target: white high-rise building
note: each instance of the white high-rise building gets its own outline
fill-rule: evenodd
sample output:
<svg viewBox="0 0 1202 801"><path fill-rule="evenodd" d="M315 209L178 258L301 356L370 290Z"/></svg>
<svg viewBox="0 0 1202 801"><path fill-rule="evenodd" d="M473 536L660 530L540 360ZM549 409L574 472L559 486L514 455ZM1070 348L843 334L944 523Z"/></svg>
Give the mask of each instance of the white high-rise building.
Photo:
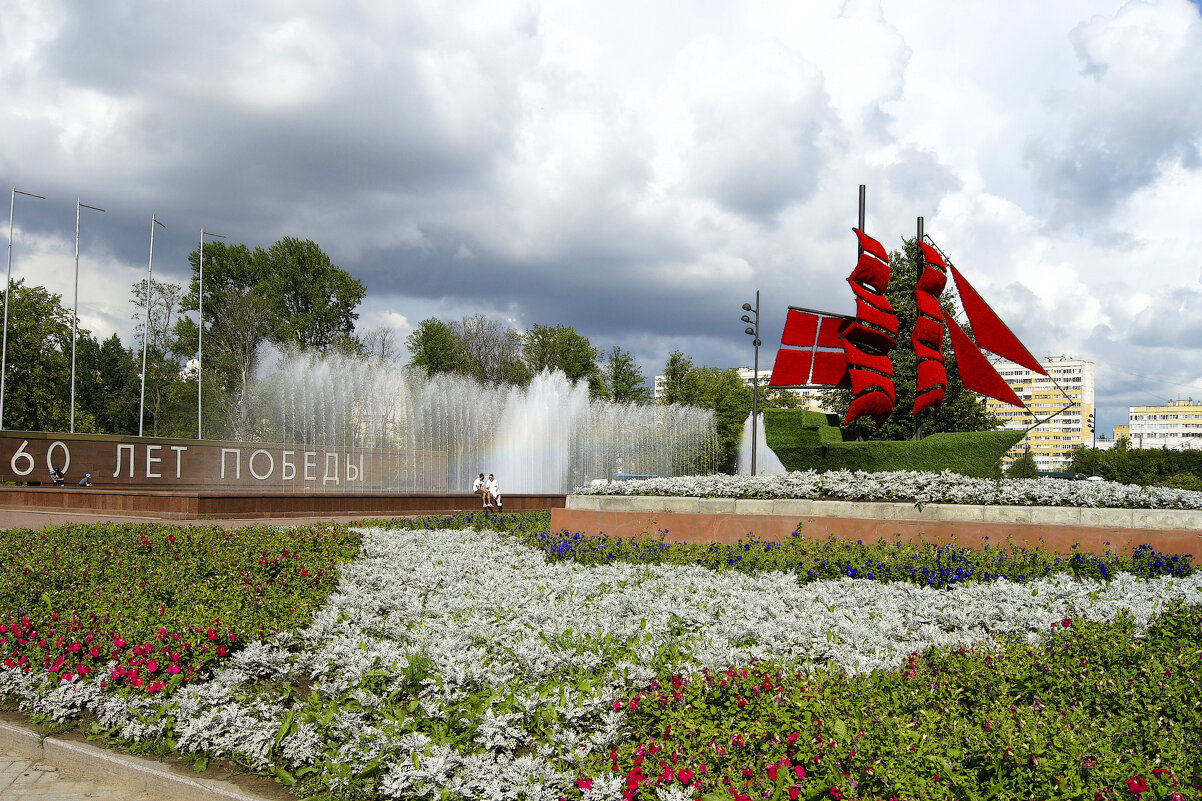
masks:
<svg viewBox="0 0 1202 801"><path fill-rule="evenodd" d="M1202 448L1202 403L1189 399L1168 400L1165 405L1129 406L1129 423L1127 433L1134 448L1165 448L1181 450Z"/></svg>
<svg viewBox="0 0 1202 801"><path fill-rule="evenodd" d="M1003 428L1022 430L1034 427L1002 460L1007 465L1029 448L1039 471L1055 472L1065 467L1073 449L1092 444L1093 436L1088 420L1095 407L1095 366L1093 362L1058 356L1046 358L1039 363L1050 375L1044 376L1029 369L1007 362L994 365L998 372L1034 414L990 398L985 398L988 409L1003 422ZM1035 426L1036 418L1047 421ZM1061 409L1066 410L1046 420Z"/></svg>

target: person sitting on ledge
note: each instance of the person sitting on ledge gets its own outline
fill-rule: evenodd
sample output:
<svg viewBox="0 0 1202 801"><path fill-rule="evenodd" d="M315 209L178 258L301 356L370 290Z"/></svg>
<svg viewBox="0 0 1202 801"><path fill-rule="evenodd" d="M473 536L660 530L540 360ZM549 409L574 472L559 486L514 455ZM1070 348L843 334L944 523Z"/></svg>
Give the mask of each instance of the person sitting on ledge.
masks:
<svg viewBox="0 0 1202 801"><path fill-rule="evenodd" d="M491 496L486 488L486 484L484 474L480 473L478 477L474 482L473 487L473 493L480 493L482 497L482 507L487 510L492 510L491 500Z"/></svg>
<svg viewBox="0 0 1202 801"><path fill-rule="evenodd" d="M491 501L495 503L497 512L502 511L502 506L501 495L499 490L499 486L493 474L490 473L487 481L484 486L486 495Z"/></svg>
<svg viewBox="0 0 1202 801"><path fill-rule="evenodd" d="M82 487L89 487L93 485L90 480L92 473L85 473L84 477L80 480L79 485Z"/></svg>
<svg viewBox="0 0 1202 801"><path fill-rule="evenodd" d="M65 485L65 472L52 467L50 470L50 477L53 486L61 487Z"/></svg>

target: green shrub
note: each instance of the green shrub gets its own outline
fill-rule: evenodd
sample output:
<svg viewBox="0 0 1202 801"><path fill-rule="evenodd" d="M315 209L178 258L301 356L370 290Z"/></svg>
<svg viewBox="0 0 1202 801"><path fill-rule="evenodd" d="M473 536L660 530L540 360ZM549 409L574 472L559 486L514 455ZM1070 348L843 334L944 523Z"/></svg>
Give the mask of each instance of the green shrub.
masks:
<svg viewBox="0 0 1202 801"><path fill-rule="evenodd" d="M764 409L766 442L788 470L815 470L822 471L842 469L875 472L902 470L939 472L949 470L966 476L991 477L998 475L1001 458L1024 437L1022 431L993 431L932 434L919 441L881 441L845 442L832 416L802 410Z"/></svg>

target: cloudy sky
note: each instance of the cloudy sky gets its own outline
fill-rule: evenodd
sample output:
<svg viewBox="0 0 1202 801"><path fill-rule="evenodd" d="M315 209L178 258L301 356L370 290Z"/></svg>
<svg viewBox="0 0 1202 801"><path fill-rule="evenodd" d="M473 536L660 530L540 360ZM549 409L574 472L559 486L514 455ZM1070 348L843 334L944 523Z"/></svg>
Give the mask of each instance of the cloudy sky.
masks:
<svg viewBox="0 0 1202 801"><path fill-rule="evenodd" d="M771 364L788 304L850 312L857 186L868 186L868 231L893 249L924 215L927 230L1037 355L1062 354L1096 361L1101 430L1126 421L1126 406L1202 395L1202 17L1189 0L1012 0L988 3L882 0L739 2L322 2L196 2L10 2L0 16L0 182L47 198L16 197L13 275L47 286L72 304L76 199L107 211L82 210L79 307L82 324L102 338L115 331L132 344L129 291L147 269L151 214L167 224L155 239L155 276L182 282L201 227L254 246L288 235L312 239L369 288L360 327L395 327L400 341L424 318L482 313L517 324L572 324L602 350L620 344L653 375L676 348L713 367L751 364L739 306L762 291L764 364Z"/></svg>

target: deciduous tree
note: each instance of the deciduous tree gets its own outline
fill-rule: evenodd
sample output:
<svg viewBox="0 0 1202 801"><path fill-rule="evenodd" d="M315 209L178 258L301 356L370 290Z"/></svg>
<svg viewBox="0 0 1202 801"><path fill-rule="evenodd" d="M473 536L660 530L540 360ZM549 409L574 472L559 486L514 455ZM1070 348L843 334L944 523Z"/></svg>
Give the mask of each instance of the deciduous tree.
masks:
<svg viewBox="0 0 1202 801"><path fill-rule="evenodd" d="M650 403L653 393L646 385L646 378L630 353L615 345L606 357L603 374L609 398L615 402L645 404Z"/></svg>
<svg viewBox="0 0 1202 801"><path fill-rule="evenodd" d="M606 388L596 361L597 351L585 336L580 335L571 325L548 326L536 324L523 336L523 358L531 374L536 374L544 370L560 370L573 382L584 380L588 382L591 397L603 397L606 393Z"/></svg>

